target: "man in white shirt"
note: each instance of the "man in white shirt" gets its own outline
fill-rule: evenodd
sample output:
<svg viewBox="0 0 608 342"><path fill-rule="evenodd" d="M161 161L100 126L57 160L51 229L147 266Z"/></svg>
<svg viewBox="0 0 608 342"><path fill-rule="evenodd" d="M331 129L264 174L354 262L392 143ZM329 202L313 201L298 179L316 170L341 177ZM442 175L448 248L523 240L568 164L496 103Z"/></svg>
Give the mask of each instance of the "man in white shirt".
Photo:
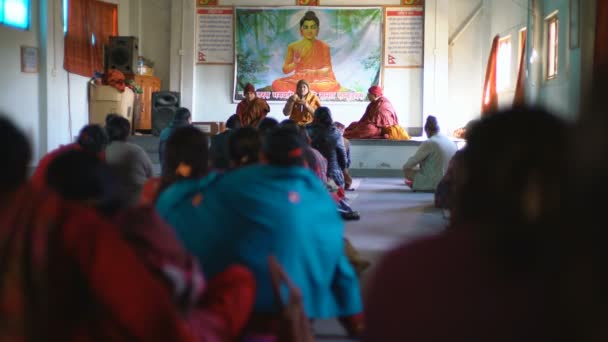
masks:
<svg viewBox="0 0 608 342"><path fill-rule="evenodd" d="M428 116L425 124L424 129L428 139L422 143L414 155L407 160L403 167L406 183L415 191L434 191L437 185L447 170L450 160L458 149L455 143L446 136L439 132L439 127L437 120L434 116Z"/></svg>

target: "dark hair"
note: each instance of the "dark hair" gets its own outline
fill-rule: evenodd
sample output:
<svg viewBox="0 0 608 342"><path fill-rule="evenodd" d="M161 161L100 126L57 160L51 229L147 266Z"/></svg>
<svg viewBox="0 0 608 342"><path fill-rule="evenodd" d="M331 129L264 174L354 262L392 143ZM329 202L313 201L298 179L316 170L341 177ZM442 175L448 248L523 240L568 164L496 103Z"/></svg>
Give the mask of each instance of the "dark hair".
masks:
<svg viewBox="0 0 608 342"><path fill-rule="evenodd" d="M173 120L176 122L183 123L187 123L188 119L192 118L191 117L191 113L188 108L180 107L175 112Z"/></svg>
<svg viewBox="0 0 608 342"><path fill-rule="evenodd" d="M303 166L306 164L304 155L306 146L302 136L289 127L283 127L279 126L270 131L264 139L262 145L262 150L267 159L269 164L280 166Z"/></svg>
<svg viewBox="0 0 608 342"><path fill-rule="evenodd" d="M330 109L327 107L320 107L315 110L314 115L314 120L313 122L325 127L330 127L333 123L333 121Z"/></svg>
<svg viewBox="0 0 608 342"><path fill-rule="evenodd" d="M300 127L294 120L290 119L286 119L282 121L281 120L280 126L284 128L293 130L295 132L299 133L300 129Z"/></svg>
<svg viewBox="0 0 608 342"><path fill-rule="evenodd" d="M258 123L258 127L257 127L261 137L262 137L266 136L269 132L277 126L279 125L279 122L275 119L271 117L265 117Z"/></svg>
<svg viewBox="0 0 608 342"><path fill-rule="evenodd" d="M106 128L110 142L117 141L126 141L130 133L130 125L129 121L125 118L121 116L113 117L107 122Z"/></svg>
<svg viewBox="0 0 608 342"><path fill-rule="evenodd" d="M434 116L431 115L427 117L424 127L425 131L427 131L435 133L439 132L439 126L437 120L438 119Z"/></svg>
<svg viewBox="0 0 608 342"><path fill-rule="evenodd" d="M28 175L27 169L32 157L31 147L28 140L21 130L19 129L8 119L0 115L0 145L5 147L3 154L3 165L0 169L0 194L6 194L13 191L26 182Z"/></svg>
<svg viewBox="0 0 608 342"><path fill-rule="evenodd" d="M80 131L77 139L77 143L86 151L90 153L96 154L102 152L105 148L109 142L108 134L104 128L99 125L95 124L91 124L83 127Z"/></svg>
<svg viewBox="0 0 608 342"><path fill-rule="evenodd" d="M310 136L311 140L311 146L319 151L325 158L330 159L337 146L335 139L331 136L336 133L337 128L333 125L333 121L331 115L331 110L327 107L318 107L314 113L314 119L311 128Z"/></svg>
<svg viewBox="0 0 608 342"><path fill-rule="evenodd" d="M470 132L472 132L475 126L479 123L479 119L474 119L472 120L470 120L465 126L464 128L465 130L463 139L467 140L470 134Z"/></svg>
<svg viewBox="0 0 608 342"><path fill-rule="evenodd" d="M165 147L164 160L162 166L161 183L159 187L159 193L173 183L184 177L176 174L177 167L182 163L191 167L191 174L186 178L199 178L205 176L208 171L208 138L206 134L197 128L192 126L183 126L175 129L168 139Z"/></svg>
<svg viewBox="0 0 608 342"><path fill-rule="evenodd" d="M530 260L534 259L532 253L536 253L538 239L551 232L540 229L542 219L559 209L560 185L563 181L559 171L565 167L564 151L567 146L567 125L555 116L541 109L517 108L488 116L476 124L468 136L467 144L463 151L463 167L456 185L454 207L452 213L452 223L481 228L479 233L505 265L520 270L532 267ZM526 202L531 189L535 190L540 207L538 211L532 212Z"/></svg>
<svg viewBox="0 0 608 342"><path fill-rule="evenodd" d="M320 25L319 19L316 15L315 12L311 11L307 11L300 21L300 28L303 26L305 21L314 21L318 28Z"/></svg>
<svg viewBox="0 0 608 342"><path fill-rule="evenodd" d="M259 154L261 147L261 139L258 131L252 127L247 126L238 129L231 133L228 139L228 148L230 160L232 161L234 166L242 166L258 162L259 158Z"/></svg>
<svg viewBox="0 0 608 342"><path fill-rule="evenodd" d="M105 125L107 126L110 120L111 120L116 117L120 117L122 115L115 113L111 113L107 114L107 115L105 119Z"/></svg>
<svg viewBox="0 0 608 342"><path fill-rule="evenodd" d="M93 206L104 214L110 214L115 212L122 204L119 200L116 184L111 171L108 165L93 154L78 150L71 150L59 155L51 161L46 172L46 177L48 186L62 197L69 200L84 202Z"/></svg>
<svg viewBox="0 0 608 342"><path fill-rule="evenodd" d="M233 114L227 119L226 123L226 127L229 129L237 129L241 127L240 120L237 114Z"/></svg>

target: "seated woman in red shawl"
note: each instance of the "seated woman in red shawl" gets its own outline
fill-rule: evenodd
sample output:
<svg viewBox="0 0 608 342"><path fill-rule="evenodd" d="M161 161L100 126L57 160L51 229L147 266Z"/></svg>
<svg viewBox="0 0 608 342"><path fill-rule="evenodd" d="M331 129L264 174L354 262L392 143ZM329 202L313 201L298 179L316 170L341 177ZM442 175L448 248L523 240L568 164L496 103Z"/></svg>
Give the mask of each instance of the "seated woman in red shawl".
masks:
<svg viewBox="0 0 608 342"><path fill-rule="evenodd" d="M284 92L293 91L299 80L306 79L310 85L310 89L316 92L334 92L339 91L341 87L336 78L332 68L330 48L327 44L320 40L316 39L319 32L319 19L313 11L309 11L300 19L300 33L303 38L296 42L289 44L282 70L284 74L294 73L289 76L275 80L272 84L272 90L275 92Z"/></svg>
<svg viewBox="0 0 608 342"><path fill-rule="evenodd" d="M258 98L254 87L251 83L247 83L244 89L244 98L237 106L236 113L239 119L241 127L249 126L256 127L261 120L270 112L270 108L267 102L263 98Z"/></svg>
<svg viewBox="0 0 608 342"><path fill-rule="evenodd" d="M46 174L49 164L58 156L68 151L75 150L81 150L98 156L101 160L105 159L105 149L109 142L109 138L105 129L99 125L91 124L83 127L80 131L76 142L65 145L62 145L56 149L49 152L40 160L31 178L31 184L36 188L40 189L46 186ZM109 114L107 120L116 114Z"/></svg>
<svg viewBox="0 0 608 342"><path fill-rule="evenodd" d="M26 183L31 151L25 136L8 120L0 118L0 144L12 147L4 152L5 167L0 168L0 298L0 341L90 341L94 340L113 341L187 341L194 340L163 287L144 266L121 236L116 226L96 213L93 209L62 199L57 195Z"/></svg>
<svg viewBox="0 0 608 342"><path fill-rule="evenodd" d="M398 119L395 111L389 100L383 96L382 89L378 86L371 86L368 91L368 98L371 102L367 107L365 113L359 121L351 123L345 130L343 136L348 139L361 139L384 138L382 129L398 124Z"/></svg>
<svg viewBox="0 0 608 342"><path fill-rule="evenodd" d="M252 281L251 273L243 268L209 282L204 290L202 279L191 259L171 235L172 231L157 216L152 209L137 213L134 208L124 217L111 220L99 214L99 209L108 210L112 191L103 186L110 173L104 172L101 160L82 151L69 151L59 156L48 166L48 187L60 186L63 193L57 194L25 184L31 152L25 136L6 120L0 118L0 143L13 146L5 154L6 168L0 168L0 310L0 340L42 340L81 341L100 340L123 341L229 341L238 336L252 305L254 291L240 284ZM87 207L79 204L74 197L68 201L63 196L90 196ZM94 167L86 172L64 172L75 166ZM185 315L188 304L197 305Z"/></svg>

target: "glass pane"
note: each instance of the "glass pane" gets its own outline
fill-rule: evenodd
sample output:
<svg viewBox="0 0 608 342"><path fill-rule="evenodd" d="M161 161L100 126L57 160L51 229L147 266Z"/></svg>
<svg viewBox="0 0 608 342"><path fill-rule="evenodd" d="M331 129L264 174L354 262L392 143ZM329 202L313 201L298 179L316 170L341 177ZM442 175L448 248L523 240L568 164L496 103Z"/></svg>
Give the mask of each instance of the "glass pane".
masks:
<svg viewBox="0 0 608 342"><path fill-rule="evenodd" d="M548 24L548 47L547 56L548 60L547 69L547 77L551 77L555 76L556 65L556 46L555 48L556 40L556 20L550 20Z"/></svg>
<svg viewBox="0 0 608 342"><path fill-rule="evenodd" d="M558 43L559 39L558 30L558 22L557 18L554 22L554 64L553 75L556 76L558 71Z"/></svg>
<svg viewBox="0 0 608 342"><path fill-rule="evenodd" d="M4 18L3 23L8 25L23 29L27 29L29 26L29 0L4 0L4 4L3 8L4 12Z"/></svg>
<svg viewBox="0 0 608 342"><path fill-rule="evenodd" d="M67 33L68 17L68 0L63 0L62 3L63 21L63 30L64 34Z"/></svg>
<svg viewBox="0 0 608 342"><path fill-rule="evenodd" d="M4 0L0 0L0 23L3 23L4 21Z"/></svg>
<svg viewBox="0 0 608 342"><path fill-rule="evenodd" d="M511 41L510 37L500 39L499 43L497 59L497 91L500 92L505 90L510 87L511 74Z"/></svg>

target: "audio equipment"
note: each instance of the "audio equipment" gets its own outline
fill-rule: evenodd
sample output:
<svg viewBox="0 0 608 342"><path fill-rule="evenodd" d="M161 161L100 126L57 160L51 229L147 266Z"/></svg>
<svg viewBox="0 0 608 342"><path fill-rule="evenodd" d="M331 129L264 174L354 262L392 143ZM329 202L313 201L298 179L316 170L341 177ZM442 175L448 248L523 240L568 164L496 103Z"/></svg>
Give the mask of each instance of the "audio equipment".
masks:
<svg viewBox="0 0 608 342"><path fill-rule="evenodd" d="M173 118L175 113L180 106L180 92L162 91L152 93L152 135L158 136L162 130L169 125Z"/></svg>
<svg viewBox="0 0 608 342"><path fill-rule="evenodd" d="M104 58L106 73L108 69L116 69L126 74L135 74L137 70L138 54L138 38L131 36L111 36Z"/></svg>

